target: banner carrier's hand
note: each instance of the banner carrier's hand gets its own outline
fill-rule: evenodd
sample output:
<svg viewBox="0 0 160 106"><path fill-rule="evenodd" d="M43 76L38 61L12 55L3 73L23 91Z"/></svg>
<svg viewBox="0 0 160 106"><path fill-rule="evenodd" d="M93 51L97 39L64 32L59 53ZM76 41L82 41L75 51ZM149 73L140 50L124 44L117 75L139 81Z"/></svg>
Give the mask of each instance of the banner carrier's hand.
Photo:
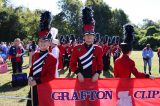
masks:
<svg viewBox="0 0 160 106"><path fill-rule="evenodd" d="M76 75L78 76L78 80L81 82L84 82L84 78L82 74L80 72Z"/></svg>

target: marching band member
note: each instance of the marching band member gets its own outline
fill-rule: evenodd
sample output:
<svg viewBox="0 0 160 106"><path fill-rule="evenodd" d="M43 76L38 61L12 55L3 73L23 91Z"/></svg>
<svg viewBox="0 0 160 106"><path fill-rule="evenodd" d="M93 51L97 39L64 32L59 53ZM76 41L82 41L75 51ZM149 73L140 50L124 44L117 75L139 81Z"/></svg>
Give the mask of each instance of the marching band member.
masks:
<svg viewBox="0 0 160 106"><path fill-rule="evenodd" d="M135 63L132 59L131 60L129 56L131 55L133 42L134 36L133 34L134 30L133 26L129 24L125 24L123 28L124 28L124 37L125 35L124 41L125 42L121 43L121 47L122 51L123 54L115 61L114 66L114 77L117 78L131 78L131 74L132 74L137 78L148 78L151 77L147 74L143 74L145 73L138 72L137 68L135 67Z"/></svg>
<svg viewBox="0 0 160 106"><path fill-rule="evenodd" d="M115 61L121 54L121 47L120 49L119 44L115 44L112 50L113 58L113 62L115 62Z"/></svg>
<svg viewBox="0 0 160 106"><path fill-rule="evenodd" d="M75 37L73 34L71 34L70 39L70 45L68 49L68 50L69 62L74 48L76 45L77 45ZM72 74L71 73L71 70L69 66L69 71L68 75Z"/></svg>
<svg viewBox="0 0 160 106"><path fill-rule="evenodd" d="M64 67L63 64L64 59L63 61L65 53L64 43L65 41L64 42L64 37L62 36L60 36L60 45L59 43L58 47L60 51L59 58L59 62L58 69L63 70Z"/></svg>
<svg viewBox="0 0 160 106"><path fill-rule="evenodd" d="M29 85L34 88L32 89L31 89L29 93L29 97L31 97L32 94L33 96L33 101L31 102L29 99L27 102L27 106L31 106L32 103L33 103L34 106L38 106L38 100L37 85L43 83L45 83L54 79L55 77L55 73L56 69L57 59L53 56L51 52L49 52L50 42L51 44L52 35L50 31L51 30L49 26L50 26L51 17L51 13L47 11L43 13L42 12L40 23L40 27L41 29L38 35L39 35L39 38L38 45L40 49L40 51L35 52L35 53L32 58L32 64L29 75L28 81L28 85ZM33 95L32 93L31 95L31 90L33 91Z"/></svg>
<svg viewBox="0 0 160 106"><path fill-rule="evenodd" d="M97 86L97 82L96 82L98 79L102 70L103 70L102 49L101 47L94 44L93 44L95 36L94 28L95 24L95 22L93 18L92 9L85 7L82 12L83 16L82 18L84 26L83 27L83 31L84 31L83 35L84 43L79 45L75 46L72 53L70 61L70 65L71 71L77 74L78 80L80 82L84 82L84 78L91 78L92 82L94 82ZM85 101L76 101L76 106L83 106L81 105L88 106L100 106L100 100L90 101L88 97Z"/></svg>
<svg viewBox="0 0 160 106"><path fill-rule="evenodd" d="M108 40L108 36L105 36L104 39L103 44L104 42L103 51L103 62L104 66L103 67L103 71L108 71L110 67L110 64L111 52L112 49L111 48L109 45ZM103 72L103 74L104 74L104 73Z"/></svg>
<svg viewBox="0 0 160 106"><path fill-rule="evenodd" d="M59 78L58 68L59 64L59 59L60 51L58 47L57 46L59 43L58 39L53 39L51 44L52 52L53 56L57 59L56 70L56 72L55 77L58 78Z"/></svg>
<svg viewBox="0 0 160 106"><path fill-rule="evenodd" d="M101 40L99 32L98 34L97 32L94 40L94 44L98 45L99 46L100 46L100 42Z"/></svg>
<svg viewBox="0 0 160 106"><path fill-rule="evenodd" d="M65 52L64 59L63 63L64 67L68 67L66 68L68 71L69 67L69 64L70 58L69 54L70 42L69 36L66 36L65 44L64 49L65 47Z"/></svg>
<svg viewBox="0 0 160 106"><path fill-rule="evenodd" d="M28 49L29 55L29 69L31 67L31 63L33 54L35 53L37 49L37 45L36 45L35 41L31 41L33 42L29 45L29 51Z"/></svg>
<svg viewBox="0 0 160 106"><path fill-rule="evenodd" d="M74 47L70 61L70 65L71 71L75 72L77 74L78 78L79 81L82 82L84 81L84 78L92 78L93 83L94 82L98 80L100 74L103 69L102 52L102 48L98 46L93 44L94 38L95 38L95 34L94 30L95 22L92 15L92 10L90 8L86 7L85 6L85 10L84 8L82 13L83 15L82 19L84 24L83 30L84 30L83 36L84 42L85 43L76 46Z"/></svg>

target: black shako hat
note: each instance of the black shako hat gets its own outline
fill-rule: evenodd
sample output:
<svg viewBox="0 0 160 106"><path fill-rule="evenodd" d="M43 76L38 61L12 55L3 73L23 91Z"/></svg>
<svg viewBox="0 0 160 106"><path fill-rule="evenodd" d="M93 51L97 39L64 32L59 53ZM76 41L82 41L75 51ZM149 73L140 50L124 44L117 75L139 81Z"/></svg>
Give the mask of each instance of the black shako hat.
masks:
<svg viewBox="0 0 160 106"><path fill-rule="evenodd" d="M95 30L95 21L93 17L93 10L91 8L87 7L86 7L82 10L82 14L83 28L83 35L95 35L94 28Z"/></svg>
<svg viewBox="0 0 160 106"><path fill-rule="evenodd" d="M129 53L127 52L132 51L132 49L134 38L134 27L130 24L125 24L123 27L123 33L124 37L123 41L120 45L123 53Z"/></svg>
<svg viewBox="0 0 160 106"><path fill-rule="evenodd" d="M47 11L46 11L42 13L41 14L40 19L39 30L38 34L38 38L44 40L51 40L52 38L52 34L50 33L51 25L52 17L51 16L51 12Z"/></svg>

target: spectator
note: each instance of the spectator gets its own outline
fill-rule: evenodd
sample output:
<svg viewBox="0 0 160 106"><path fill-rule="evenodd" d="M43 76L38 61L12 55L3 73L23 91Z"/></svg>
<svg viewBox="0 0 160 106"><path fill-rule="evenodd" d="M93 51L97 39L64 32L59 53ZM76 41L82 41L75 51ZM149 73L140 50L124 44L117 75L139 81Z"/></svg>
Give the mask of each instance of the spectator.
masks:
<svg viewBox="0 0 160 106"><path fill-rule="evenodd" d="M28 44L27 44L25 49L28 50L29 50L29 46L33 43L30 41L28 41Z"/></svg>
<svg viewBox="0 0 160 106"><path fill-rule="evenodd" d="M21 43L21 40L18 38L17 37L14 41L14 45L12 46L11 47L9 51L9 54L11 58L12 68L13 70L13 74L18 73L16 72L21 73L22 72L22 68L23 60L24 51L23 47Z"/></svg>
<svg viewBox="0 0 160 106"><path fill-rule="evenodd" d="M146 73L146 68L148 63L149 74L151 75L151 65L152 61L151 60L153 56L153 52L151 48L150 49L150 44L147 44L145 48L143 49L142 53L144 64L144 73Z"/></svg>
<svg viewBox="0 0 160 106"><path fill-rule="evenodd" d="M4 64L2 63L4 62L2 57L0 55L0 64Z"/></svg>
<svg viewBox="0 0 160 106"><path fill-rule="evenodd" d="M8 50L6 45L5 42L1 42L0 49L0 56L2 57L4 61L7 59L8 55Z"/></svg>
<svg viewBox="0 0 160 106"><path fill-rule="evenodd" d="M32 42L29 46L29 67L31 67L31 64L32 56L35 52L37 50L37 46L35 42L36 41L32 41Z"/></svg>

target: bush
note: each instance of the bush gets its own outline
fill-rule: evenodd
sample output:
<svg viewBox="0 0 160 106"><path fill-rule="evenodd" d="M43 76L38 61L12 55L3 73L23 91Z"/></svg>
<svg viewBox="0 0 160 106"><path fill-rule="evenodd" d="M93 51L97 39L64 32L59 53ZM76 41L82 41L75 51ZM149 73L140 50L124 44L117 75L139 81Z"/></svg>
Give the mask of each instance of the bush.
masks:
<svg viewBox="0 0 160 106"><path fill-rule="evenodd" d="M141 50L142 47L140 47L139 42L139 40L143 38L144 36L144 35L140 33L141 34L137 34L135 35L134 46L133 44L134 50Z"/></svg>
<svg viewBox="0 0 160 106"><path fill-rule="evenodd" d="M147 28L146 36L154 36L152 35L159 32L159 31L155 26L151 26Z"/></svg>
<svg viewBox="0 0 160 106"><path fill-rule="evenodd" d="M152 49L156 51L157 51L157 48L160 47L160 37L156 36L147 36L142 38L138 41L138 45L139 45L137 49L143 49L146 45L147 44L149 43L150 44Z"/></svg>

